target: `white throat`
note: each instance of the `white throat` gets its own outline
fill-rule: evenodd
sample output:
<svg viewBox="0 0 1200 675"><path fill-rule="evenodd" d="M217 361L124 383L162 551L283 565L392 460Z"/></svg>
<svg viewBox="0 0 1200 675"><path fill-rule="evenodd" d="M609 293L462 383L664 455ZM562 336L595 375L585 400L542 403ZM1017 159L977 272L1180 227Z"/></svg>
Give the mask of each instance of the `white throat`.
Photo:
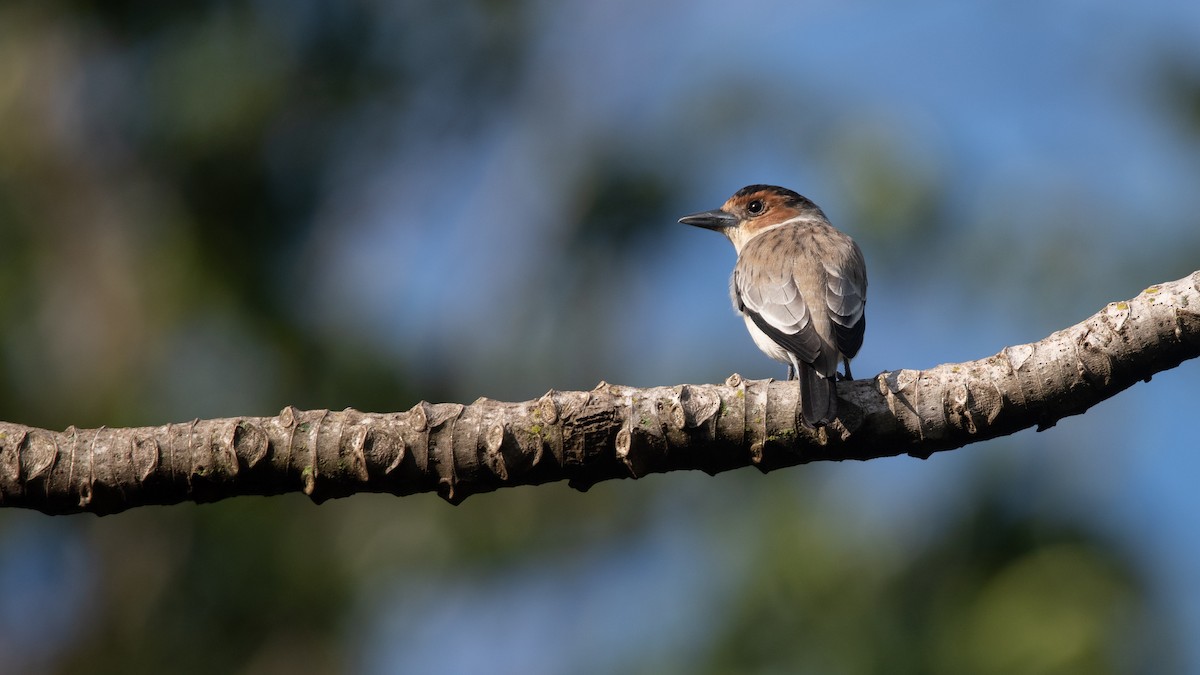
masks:
<svg viewBox="0 0 1200 675"><path fill-rule="evenodd" d="M808 214L800 214L786 220L771 225L765 228L757 230L752 233L747 232L743 227L732 228L724 232L735 247L735 251L739 254L744 246L752 239L762 234L785 226L806 223L821 223L825 220L819 216Z"/></svg>

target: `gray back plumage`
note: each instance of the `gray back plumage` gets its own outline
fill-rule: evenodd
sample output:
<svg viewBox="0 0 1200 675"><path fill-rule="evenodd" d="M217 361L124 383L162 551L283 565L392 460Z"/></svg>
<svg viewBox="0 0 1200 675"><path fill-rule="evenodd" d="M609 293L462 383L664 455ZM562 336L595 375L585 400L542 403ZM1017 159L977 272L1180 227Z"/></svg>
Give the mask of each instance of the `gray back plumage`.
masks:
<svg viewBox="0 0 1200 675"><path fill-rule="evenodd" d="M839 357L853 358L861 346L865 327L866 274L861 251L850 238L827 224L817 221L784 225L758 234L745 245L736 264L731 286L735 306L776 343L827 378L835 376Z"/></svg>

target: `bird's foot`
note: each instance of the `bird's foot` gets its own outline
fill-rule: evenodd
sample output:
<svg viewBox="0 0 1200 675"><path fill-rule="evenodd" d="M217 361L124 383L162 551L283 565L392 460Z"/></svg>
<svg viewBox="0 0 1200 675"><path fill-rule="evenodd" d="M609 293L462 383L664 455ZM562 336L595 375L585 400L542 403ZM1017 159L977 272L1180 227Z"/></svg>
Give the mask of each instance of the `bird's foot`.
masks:
<svg viewBox="0 0 1200 675"><path fill-rule="evenodd" d="M854 379L851 373L849 359L843 357L843 361L844 375L840 374L837 375L837 380L841 381Z"/></svg>

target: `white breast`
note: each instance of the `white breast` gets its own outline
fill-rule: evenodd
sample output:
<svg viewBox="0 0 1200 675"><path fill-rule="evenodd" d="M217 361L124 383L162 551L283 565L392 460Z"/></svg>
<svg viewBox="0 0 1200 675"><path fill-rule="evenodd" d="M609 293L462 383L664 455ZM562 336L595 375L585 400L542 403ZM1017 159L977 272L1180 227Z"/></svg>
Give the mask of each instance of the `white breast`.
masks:
<svg viewBox="0 0 1200 675"><path fill-rule="evenodd" d="M781 346L776 343L761 330L748 315L742 313L747 329L756 345L764 354L777 361L790 365L792 364L792 357Z"/></svg>

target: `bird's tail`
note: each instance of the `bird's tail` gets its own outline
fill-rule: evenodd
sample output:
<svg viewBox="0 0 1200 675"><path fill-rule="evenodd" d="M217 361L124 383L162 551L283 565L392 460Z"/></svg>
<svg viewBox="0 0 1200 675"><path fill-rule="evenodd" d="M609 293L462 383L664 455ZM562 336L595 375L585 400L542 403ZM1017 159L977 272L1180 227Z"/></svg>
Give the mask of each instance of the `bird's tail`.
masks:
<svg viewBox="0 0 1200 675"><path fill-rule="evenodd" d="M797 368L802 419L804 425L810 428L825 426L836 418L837 404L836 377L822 377L811 365L799 361Z"/></svg>

